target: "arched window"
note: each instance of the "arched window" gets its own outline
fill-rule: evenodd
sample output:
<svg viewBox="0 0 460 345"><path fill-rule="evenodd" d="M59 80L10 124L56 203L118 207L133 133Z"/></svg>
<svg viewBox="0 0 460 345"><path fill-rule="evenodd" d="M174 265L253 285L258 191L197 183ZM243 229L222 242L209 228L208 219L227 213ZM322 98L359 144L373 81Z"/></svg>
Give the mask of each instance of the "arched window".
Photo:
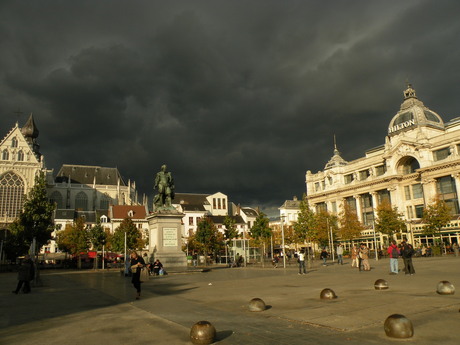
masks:
<svg viewBox="0 0 460 345"><path fill-rule="evenodd" d="M88 198L86 194L82 191L76 195L75 202L75 208L78 210L87 211L88 209Z"/></svg>
<svg viewBox="0 0 460 345"><path fill-rule="evenodd" d="M21 150L20 150L17 155L17 160L20 161L24 161L24 152Z"/></svg>
<svg viewBox="0 0 460 345"><path fill-rule="evenodd" d="M7 149L4 149L2 152L2 160L9 160L9 153Z"/></svg>
<svg viewBox="0 0 460 345"><path fill-rule="evenodd" d="M8 172L1 176L0 181L0 215L10 217L17 217L21 211L23 207L25 191L25 186L24 182L20 176L12 172Z"/></svg>
<svg viewBox="0 0 460 345"><path fill-rule="evenodd" d="M18 141L16 137L13 137L11 141L11 147L15 148L18 147Z"/></svg>
<svg viewBox="0 0 460 345"><path fill-rule="evenodd" d="M63 198L61 193L57 191L55 191L51 194L50 198L50 202L56 204L56 208L59 209L63 208Z"/></svg>
<svg viewBox="0 0 460 345"><path fill-rule="evenodd" d="M111 199L108 195L104 194L101 198L100 203L100 208L101 210L105 210L109 208L110 201Z"/></svg>
<svg viewBox="0 0 460 345"><path fill-rule="evenodd" d="M419 163L415 158L408 156L403 158L402 158L399 163L398 169L398 173L406 175L406 174L410 174L415 172L416 170L420 168L420 164Z"/></svg>

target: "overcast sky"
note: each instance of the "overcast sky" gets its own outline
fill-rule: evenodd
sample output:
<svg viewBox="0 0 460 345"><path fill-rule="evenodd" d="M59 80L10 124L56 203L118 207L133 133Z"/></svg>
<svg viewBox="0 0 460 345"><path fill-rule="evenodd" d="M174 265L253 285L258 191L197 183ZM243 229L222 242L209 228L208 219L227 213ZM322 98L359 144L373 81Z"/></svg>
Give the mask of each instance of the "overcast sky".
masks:
<svg viewBox="0 0 460 345"><path fill-rule="evenodd" d="M232 202L246 206L259 206L271 216L285 200L305 193L305 171L321 171L333 153L333 135L344 160L360 158L366 150L384 143L389 122L399 109L407 80L415 87L418 98L447 121L460 115L460 1L369 1L246 0L178 1L46 1L2 0L0 4L0 128L4 136L14 125L18 108L22 113L18 121L21 127L32 112L40 132L38 140L48 168L58 170L63 163L117 167L125 178L135 180L140 193L153 194L153 177L162 164L167 164L175 179L177 192L204 193L223 192Z"/></svg>

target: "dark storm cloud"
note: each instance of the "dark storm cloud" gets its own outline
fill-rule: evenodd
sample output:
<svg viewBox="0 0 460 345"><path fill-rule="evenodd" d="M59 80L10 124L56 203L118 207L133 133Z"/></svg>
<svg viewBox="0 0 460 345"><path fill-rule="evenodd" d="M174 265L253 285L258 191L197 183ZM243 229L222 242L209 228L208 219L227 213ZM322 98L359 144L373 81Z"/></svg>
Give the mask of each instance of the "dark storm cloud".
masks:
<svg viewBox="0 0 460 345"><path fill-rule="evenodd" d="M457 16L460 5L455 1L326 1L255 1L109 1L80 1L76 2L44 1L37 2L5 1L0 4L0 32L2 51L0 55L0 123L5 134L15 123L14 112L19 108L25 113L19 121L24 122L28 113L33 111L41 134L39 139L48 167L58 169L62 163L117 166L125 177L136 181L141 193L151 194L153 174L166 162L175 176L178 192L224 192L236 203L262 207L270 214L287 199L304 192L305 170L320 171L332 154L334 133L344 158L350 160L361 157L367 149L383 144L388 123L399 108L406 79L413 83L420 99L447 120L458 115L459 46L460 28Z"/></svg>

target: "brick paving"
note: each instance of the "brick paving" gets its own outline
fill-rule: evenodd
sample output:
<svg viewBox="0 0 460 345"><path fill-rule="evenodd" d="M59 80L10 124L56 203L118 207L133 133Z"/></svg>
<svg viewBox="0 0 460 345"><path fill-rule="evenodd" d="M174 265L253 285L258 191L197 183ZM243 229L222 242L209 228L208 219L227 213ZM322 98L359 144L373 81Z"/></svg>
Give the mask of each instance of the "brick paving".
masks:
<svg viewBox="0 0 460 345"><path fill-rule="evenodd" d="M41 272L43 286L34 288L31 294L12 295L16 282L16 273L1 273L0 306L0 344L164 344L190 344L189 333L194 323L203 320L211 322L217 330L216 344L391 344L403 342L422 344L460 344L460 335L457 331L460 320L460 299L458 295L440 295L435 292L439 281L446 280L460 287L460 258L450 257L414 258L416 275L389 275L389 259L371 261L372 271L363 273L350 267L349 262L344 265L331 264L325 267L316 261L305 275L298 275L296 265L289 266L285 269L267 267L229 268L213 267L210 272L178 272L160 277L152 277L144 283L141 301L134 300L134 291L129 278L122 276L117 270L105 271L92 271L45 270ZM382 325L386 318L394 313L403 314L414 324L414 337L406 340L393 339L386 336ZM269 308L262 312L249 312L248 302L255 297L263 299ZM330 301L320 300L320 291L325 288L332 288L339 298ZM374 281L385 278L390 286L388 290L374 290Z"/></svg>

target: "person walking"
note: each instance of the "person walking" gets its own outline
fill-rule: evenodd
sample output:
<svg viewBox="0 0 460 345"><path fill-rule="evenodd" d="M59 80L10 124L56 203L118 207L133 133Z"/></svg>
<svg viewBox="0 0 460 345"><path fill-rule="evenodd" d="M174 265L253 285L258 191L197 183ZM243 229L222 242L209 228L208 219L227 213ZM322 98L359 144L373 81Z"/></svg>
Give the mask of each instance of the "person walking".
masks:
<svg viewBox="0 0 460 345"><path fill-rule="evenodd" d="M360 268L359 264L359 260L358 256L359 252L357 247L355 246L357 245L353 245L353 246L351 250L351 255L352 261L351 266L354 267Z"/></svg>
<svg viewBox="0 0 460 345"><path fill-rule="evenodd" d="M398 265L398 258L400 254L400 252L396 244L396 240L392 240L390 245L387 250L388 255L389 253L390 261L390 274L395 275L393 274L398 274L399 270Z"/></svg>
<svg viewBox="0 0 460 345"><path fill-rule="evenodd" d="M359 250L359 254L361 259L361 263L364 271L370 271L369 256L369 250L367 246L363 243L362 243ZM361 270L361 264L360 266L360 272Z"/></svg>
<svg viewBox="0 0 460 345"><path fill-rule="evenodd" d="M18 279L17 277L18 283L16 289L11 292L15 294L18 294L22 288L23 293L30 293L31 289L30 286L30 282L34 277L34 268L33 263L29 255L25 255L24 259L20 263L18 271Z"/></svg>
<svg viewBox="0 0 460 345"><path fill-rule="evenodd" d="M305 274L306 274L305 259L305 254L303 250L298 254L299 271L298 275Z"/></svg>
<svg viewBox="0 0 460 345"><path fill-rule="evenodd" d="M337 248L337 256L338 264L344 265L343 264L343 254L344 250L342 244L339 244Z"/></svg>
<svg viewBox="0 0 460 345"><path fill-rule="evenodd" d="M130 256L131 258L130 264L131 264L132 279L131 281L137 292L136 297L137 300L140 299L141 291L141 285L140 276L142 268L146 265L142 257L138 256L137 252L133 251Z"/></svg>
<svg viewBox="0 0 460 345"><path fill-rule="evenodd" d="M327 248L323 248L322 253L321 251L320 257L323 261L323 266L327 266L327 261L328 253L326 249Z"/></svg>
<svg viewBox="0 0 460 345"><path fill-rule="evenodd" d="M415 270L413 266L412 259L413 256L415 252L411 244L409 244L403 241L401 251L401 256L403 260L404 264L404 270L406 275L408 274L412 275L415 274Z"/></svg>

